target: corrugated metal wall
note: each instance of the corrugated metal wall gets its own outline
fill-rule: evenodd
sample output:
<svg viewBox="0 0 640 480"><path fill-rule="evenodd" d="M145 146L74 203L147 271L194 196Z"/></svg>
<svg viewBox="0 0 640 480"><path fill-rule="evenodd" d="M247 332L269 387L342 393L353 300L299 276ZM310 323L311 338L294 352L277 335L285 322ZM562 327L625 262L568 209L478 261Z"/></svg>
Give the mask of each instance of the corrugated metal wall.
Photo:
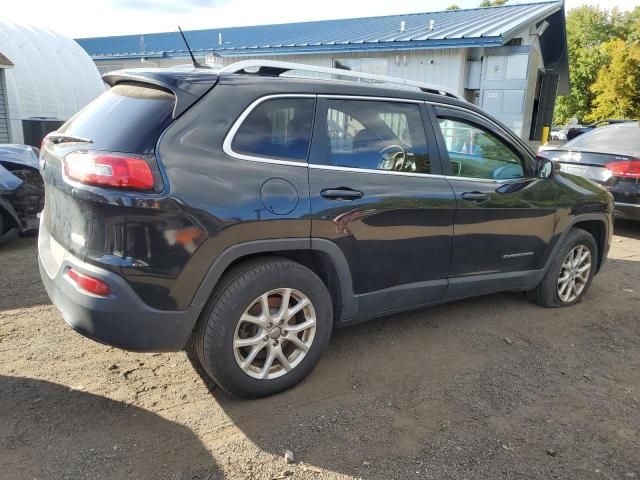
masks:
<svg viewBox="0 0 640 480"><path fill-rule="evenodd" d="M10 143L9 130L7 112L6 87L5 86L4 70L0 69L0 144Z"/></svg>
<svg viewBox="0 0 640 480"><path fill-rule="evenodd" d="M279 55L261 56L256 58L309 64L333 68L335 59L378 58L387 59L387 75L435 84L454 89L463 94L466 57L466 49L440 49L438 50L428 50L397 52L379 52L331 54ZM101 73L122 68L163 67L189 63L189 58L151 59L142 62L138 60L123 60L119 62L112 60L108 62L96 62ZM240 57L224 57L224 65L253 58L246 56Z"/></svg>
<svg viewBox="0 0 640 480"><path fill-rule="evenodd" d="M334 60L343 59L370 58L387 59L387 70L386 75L418 81L432 83L454 89L462 93L466 53L466 49L443 49L441 50L430 50L395 52L370 52L366 54L352 53L316 55L297 55L269 56L268 59L296 62L328 67L334 67ZM245 57L224 57L225 65L236 61L248 59Z"/></svg>

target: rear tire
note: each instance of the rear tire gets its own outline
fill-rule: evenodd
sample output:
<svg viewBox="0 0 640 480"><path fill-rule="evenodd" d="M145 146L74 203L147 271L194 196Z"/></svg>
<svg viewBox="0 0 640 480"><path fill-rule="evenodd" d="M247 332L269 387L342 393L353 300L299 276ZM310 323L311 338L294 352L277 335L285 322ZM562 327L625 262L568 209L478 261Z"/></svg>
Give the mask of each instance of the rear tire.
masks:
<svg viewBox="0 0 640 480"><path fill-rule="evenodd" d="M263 258L241 264L226 274L214 292L198 324L195 335L195 348L199 361L204 369L221 388L240 397L253 398L266 396L291 388L307 376L317 364L328 344L333 327L333 309L330 295L322 280L308 268L287 259L275 258Z"/></svg>
<svg viewBox="0 0 640 480"><path fill-rule="evenodd" d="M562 246L556 253L547 272L537 287L525 293L527 298L534 303L545 307L554 308L569 306L580 302L590 287L598 264L598 251L596 243L591 234L579 228L574 228L568 234Z"/></svg>

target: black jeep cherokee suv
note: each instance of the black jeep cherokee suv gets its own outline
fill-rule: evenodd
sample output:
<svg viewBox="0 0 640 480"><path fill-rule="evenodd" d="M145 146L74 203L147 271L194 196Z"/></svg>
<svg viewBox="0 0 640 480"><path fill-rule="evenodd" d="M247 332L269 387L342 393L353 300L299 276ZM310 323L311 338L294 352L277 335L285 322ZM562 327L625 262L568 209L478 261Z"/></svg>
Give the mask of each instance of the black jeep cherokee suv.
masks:
<svg viewBox="0 0 640 480"><path fill-rule="evenodd" d="M169 351L182 349L192 340L203 368L224 389L247 398L268 395L295 385L311 371L327 346L333 328L393 312L504 290L524 291L529 299L548 308L578 303L606 257L612 233L612 199L606 191L588 180L556 171L549 160L539 159L516 135L474 106L438 89L383 84L285 77L286 64L262 62L262 68L229 68L217 73L210 70L127 70L104 76L111 88L44 141L40 161L47 197L39 237L39 264L46 291L72 328L97 341L134 351Z"/></svg>

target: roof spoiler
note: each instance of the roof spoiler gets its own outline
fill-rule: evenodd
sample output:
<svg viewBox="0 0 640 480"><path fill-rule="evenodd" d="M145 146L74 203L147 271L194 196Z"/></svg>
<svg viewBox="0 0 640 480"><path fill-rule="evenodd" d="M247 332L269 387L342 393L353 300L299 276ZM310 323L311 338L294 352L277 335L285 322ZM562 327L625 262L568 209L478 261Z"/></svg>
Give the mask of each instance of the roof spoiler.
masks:
<svg viewBox="0 0 640 480"><path fill-rule="evenodd" d="M132 69L130 70L120 70L107 73L101 79L111 87L123 82L137 82L152 85L166 90L174 94L176 98L173 114L174 119L183 113L212 88L218 81L218 74L210 70L198 70L197 75L190 71L175 71L143 69Z"/></svg>

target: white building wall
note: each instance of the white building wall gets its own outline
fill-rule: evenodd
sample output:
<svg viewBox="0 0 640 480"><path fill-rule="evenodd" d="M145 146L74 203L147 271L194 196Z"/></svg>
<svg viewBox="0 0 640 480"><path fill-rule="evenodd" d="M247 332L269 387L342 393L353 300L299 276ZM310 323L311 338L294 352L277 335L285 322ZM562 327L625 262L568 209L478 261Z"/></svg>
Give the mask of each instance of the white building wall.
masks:
<svg viewBox="0 0 640 480"><path fill-rule="evenodd" d="M387 60L387 75L435 84L454 89L462 94L464 87L464 80L466 57L466 49L439 49L437 50L427 50L396 52L381 52L325 54L284 55L224 57L224 65L254 58L263 58L271 60L286 61L328 67L333 67L336 59L383 58ZM152 67L165 67L190 63L189 57L179 58L158 59L110 61L98 61L99 70L103 73L112 70L127 68Z"/></svg>

